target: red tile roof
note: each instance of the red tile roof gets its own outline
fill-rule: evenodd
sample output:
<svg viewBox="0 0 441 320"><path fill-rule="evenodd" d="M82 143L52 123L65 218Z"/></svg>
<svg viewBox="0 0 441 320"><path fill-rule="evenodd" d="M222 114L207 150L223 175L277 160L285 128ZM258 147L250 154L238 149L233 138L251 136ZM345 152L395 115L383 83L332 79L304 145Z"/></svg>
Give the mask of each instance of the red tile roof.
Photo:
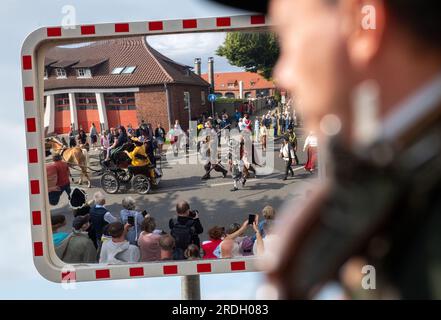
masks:
<svg viewBox="0 0 441 320"><path fill-rule="evenodd" d="M92 67L92 78L77 78L74 68L78 65L72 65L67 71L67 79L57 79L53 71L45 82L45 90L77 88L108 88L149 86L167 83L175 83L208 87L209 84L191 71L187 72L187 67L179 64L166 57L151 47L144 37L129 37L95 42L81 47L55 47L48 51L45 61L46 66L50 62L49 67L66 62L76 60L80 65ZM114 68L136 66L135 71L131 74L110 74Z"/></svg>
<svg viewBox="0 0 441 320"><path fill-rule="evenodd" d="M256 73L248 72L215 72L214 83L215 81L215 91L229 91L239 90L239 81L243 81L244 91L265 89L274 88L276 87L274 83L265 79L265 78ZM202 78L208 81L208 74L201 74ZM233 83L236 85L233 88L228 86L229 83Z"/></svg>

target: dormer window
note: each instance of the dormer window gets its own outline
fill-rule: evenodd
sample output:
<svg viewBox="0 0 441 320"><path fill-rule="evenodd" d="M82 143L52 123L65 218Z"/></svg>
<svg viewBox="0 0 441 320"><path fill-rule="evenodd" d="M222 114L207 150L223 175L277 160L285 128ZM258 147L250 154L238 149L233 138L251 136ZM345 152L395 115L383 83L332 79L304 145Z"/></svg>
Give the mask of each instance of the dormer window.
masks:
<svg viewBox="0 0 441 320"><path fill-rule="evenodd" d="M55 72L57 79L62 79L67 78L66 70L63 68L57 68L56 67Z"/></svg>
<svg viewBox="0 0 441 320"><path fill-rule="evenodd" d="M88 68L81 68L77 69L77 77L80 78L90 78L92 77L91 70Z"/></svg>

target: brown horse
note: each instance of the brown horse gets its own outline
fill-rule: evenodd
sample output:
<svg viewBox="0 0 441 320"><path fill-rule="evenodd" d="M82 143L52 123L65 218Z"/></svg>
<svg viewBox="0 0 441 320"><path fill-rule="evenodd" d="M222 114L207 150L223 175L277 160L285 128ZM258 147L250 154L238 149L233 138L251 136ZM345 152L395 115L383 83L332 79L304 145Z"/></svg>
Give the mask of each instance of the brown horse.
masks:
<svg viewBox="0 0 441 320"><path fill-rule="evenodd" d="M54 137L50 137L46 139L46 148L47 150L51 149L53 153L57 154L61 154L64 161L71 167L79 167L81 171L81 175L78 184L81 185L86 180L89 188L91 185L90 179L87 170L89 160L87 150L83 149L79 147L75 147L69 148L63 145L64 144Z"/></svg>

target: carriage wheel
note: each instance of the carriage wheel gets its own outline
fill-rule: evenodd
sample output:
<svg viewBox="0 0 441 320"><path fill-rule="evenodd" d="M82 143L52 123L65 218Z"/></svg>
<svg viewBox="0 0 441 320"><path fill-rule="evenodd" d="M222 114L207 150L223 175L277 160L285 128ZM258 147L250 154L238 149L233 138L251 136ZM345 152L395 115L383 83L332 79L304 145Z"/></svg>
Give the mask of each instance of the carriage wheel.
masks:
<svg viewBox="0 0 441 320"><path fill-rule="evenodd" d="M151 188L151 184L149 178L146 176L142 174L139 174L135 176L132 181L132 188L139 194L144 194L142 195L149 193Z"/></svg>
<svg viewBox="0 0 441 320"><path fill-rule="evenodd" d="M102 189L107 193L112 194L114 194L118 192L120 185L120 184L116 175L110 172L105 172L102 176L100 180Z"/></svg>

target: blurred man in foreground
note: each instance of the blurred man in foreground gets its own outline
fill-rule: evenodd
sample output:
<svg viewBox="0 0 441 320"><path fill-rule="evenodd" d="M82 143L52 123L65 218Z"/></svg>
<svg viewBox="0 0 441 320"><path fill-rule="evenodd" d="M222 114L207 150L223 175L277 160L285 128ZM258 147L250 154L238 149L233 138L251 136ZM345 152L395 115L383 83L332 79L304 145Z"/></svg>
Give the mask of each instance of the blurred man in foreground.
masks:
<svg viewBox="0 0 441 320"><path fill-rule="evenodd" d="M320 140L328 141L329 161L333 166L326 184L300 211L285 216L284 228L278 231L283 240L273 249L280 253L267 265L269 281L276 287L279 298L311 298L327 282L337 278L345 285L351 298L390 298L441 299L441 35L440 12L437 0L273 0L269 1L242 1L239 6L254 11L266 12L267 5L281 44L281 54L273 75L279 85L295 93L310 130L317 132ZM372 269L369 265L375 269L369 281L348 281ZM347 273L356 273L360 273L354 277Z"/></svg>

